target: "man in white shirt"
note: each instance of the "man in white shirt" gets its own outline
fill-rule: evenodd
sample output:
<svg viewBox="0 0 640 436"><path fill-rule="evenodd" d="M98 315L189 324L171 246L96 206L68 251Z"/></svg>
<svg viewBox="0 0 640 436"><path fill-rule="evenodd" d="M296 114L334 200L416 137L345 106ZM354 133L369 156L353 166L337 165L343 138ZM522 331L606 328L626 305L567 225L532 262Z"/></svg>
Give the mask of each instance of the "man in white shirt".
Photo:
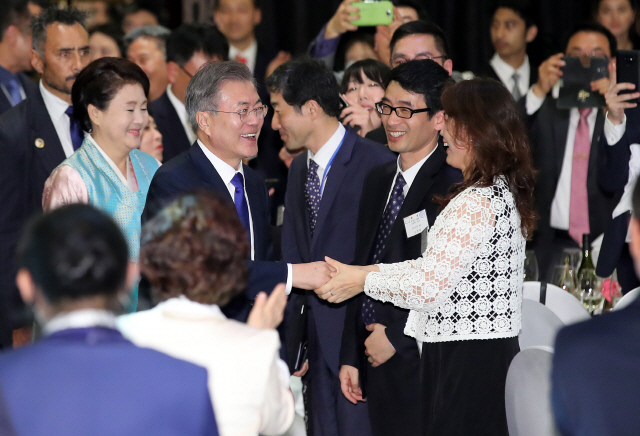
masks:
<svg viewBox="0 0 640 436"><path fill-rule="evenodd" d="M532 18L532 12L529 3L525 0L508 0L500 2L494 11L490 30L492 43L495 53L486 68L480 74L498 79L507 87L517 101L526 94L531 84L537 82L537 67L532 67L526 52L527 44L532 42L537 35L538 30Z"/></svg>
<svg viewBox="0 0 640 436"><path fill-rule="evenodd" d="M0 164L0 202L3 206L0 212L0 302L0 332L2 345L11 345L11 330L28 324L28 320L20 319L23 309L14 281L16 271L15 252L18 235L29 216L42 210L41 206L44 183L52 171L81 144L84 134L76 121L72 118L71 89L77 75L91 60L88 37L83 22L83 14L74 9L48 8L32 21L33 48L31 55L32 65L42 77L38 91L0 117L0 151L3 157Z"/></svg>
<svg viewBox="0 0 640 436"><path fill-rule="evenodd" d="M223 35L212 26L200 24L184 24L171 33L166 42L168 85L165 92L157 99L149 104L150 113L154 118L163 138L163 160L166 162L188 149L197 139L196 134L190 124L185 106L185 98L187 86L191 78L207 62L227 60L228 45Z"/></svg>
<svg viewBox="0 0 640 436"><path fill-rule="evenodd" d="M608 30L599 24L584 23L578 25L569 33L565 53L558 53L540 64L538 81L528 92L523 102L529 119L531 147L535 166L538 171L535 194L537 210L540 217L532 245L536 252L541 279L551 280L553 266L562 263L562 249L581 245L583 234L589 234L597 249L599 239L611 220L611 214L620 196L606 191L599 183L597 172L599 161L598 141L604 130L604 114L601 108L559 109L557 105L557 85L562 74L563 56L602 57L610 58L616 54L616 40ZM608 79L592 82L591 91L605 93L609 85Z"/></svg>

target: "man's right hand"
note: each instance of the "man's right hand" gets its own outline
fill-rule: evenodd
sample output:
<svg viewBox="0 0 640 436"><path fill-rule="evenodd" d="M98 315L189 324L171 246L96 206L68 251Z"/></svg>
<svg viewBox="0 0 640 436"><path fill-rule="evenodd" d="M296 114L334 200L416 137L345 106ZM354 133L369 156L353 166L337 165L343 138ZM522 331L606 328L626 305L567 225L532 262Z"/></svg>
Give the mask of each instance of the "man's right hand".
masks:
<svg viewBox="0 0 640 436"><path fill-rule="evenodd" d="M629 103L628 100L640 97L640 92L619 94L621 90L631 90L635 89L635 85L631 83L617 83L616 78L616 64L612 62L609 66L609 70L610 86L605 96L607 107L607 118L615 125L620 125L624 119L624 110L627 108L633 108L638 105L635 103Z"/></svg>
<svg viewBox="0 0 640 436"><path fill-rule="evenodd" d="M326 262L320 261L303 264L292 264L292 286L300 289L309 290L314 290L320 288L330 280L331 274L334 271Z"/></svg>
<svg viewBox="0 0 640 436"><path fill-rule="evenodd" d="M350 5L352 3L360 0L344 0L339 6L336 12L329 21L326 26L324 35L325 39L333 39L349 31L354 31L359 28L351 23L359 18L359 8Z"/></svg>
<svg viewBox="0 0 640 436"><path fill-rule="evenodd" d="M359 370L353 366L347 365L342 365L339 372L339 378L342 391L347 400L355 404L359 401L365 402L367 400L362 398L362 392L359 386Z"/></svg>
<svg viewBox="0 0 640 436"><path fill-rule="evenodd" d="M539 98L544 98L553 87L560 79L562 75L561 67L565 66L565 62L561 58L565 55L562 53L558 53L545 60L539 67L539 75L537 83L534 85L533 90L534 94Z"/></svg>

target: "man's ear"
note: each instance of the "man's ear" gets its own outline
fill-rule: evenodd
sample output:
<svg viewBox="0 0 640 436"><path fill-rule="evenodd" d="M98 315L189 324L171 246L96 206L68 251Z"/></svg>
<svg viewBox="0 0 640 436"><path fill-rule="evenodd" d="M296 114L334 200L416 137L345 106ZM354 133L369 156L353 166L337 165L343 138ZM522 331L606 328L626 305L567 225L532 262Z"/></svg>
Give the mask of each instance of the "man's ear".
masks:
<svg viewBox="0 0 640 436"><path fill-rule="evenodd" d="M309 100L301 107L303 115L309 114L308 115L312 121L316 119L320 116L322 109L318 103L314 100Z"/></svg>
<svg viewBox="0 0 640 436"><path fill-rule="evenodd" d="M168 80L171 84L175 83L176 78L178 73L178 70L181 68L175 62L171 61L167 62L167 76Z"/></svg>
<svg viewBox="0 0 640 436"><path fill-rule="evenodd" d="M453 64L451 59L447 59L444 63L443 66L448 72L451 77L453 70Z"/></svg>
<svg viewBox="0 0 640 436"><path fill-rule="evenodd" d="M533 42L537 36L538 32L538 29L536 25L531 25L526 31L525 36L526 42L529 43Z"/></svg>
<svg viewBox="0 0 640 436"><path fill-rule="evenodd" d="M199 129L209 136L210 131L209 118L209 113L204 111L200 111L196 113L196 119L198 126Z"/></svg>
<svg viewBox="0 0 640 436"><path fill-rule="evenodd" d="M27 269L23 268L18 271L16 278L16 284L19 290L21 297L25 303L25 304L30 305L34 303L35 299L35 284L31 275Z"/></svg>
<svg viewBox="0 0 640 436"><path fill-rule="evenodd" d="M444 110L441 110L437 112L437 113L433 115L432 119L435 123L434 127L436 131L440 131L444 128L445 120Z"/></svg>
<svg viewBox="0 0 640 436"><path fill-rule="evenodd" d="M33 49L31 51L31 64L34 69L41 75L43 74L44 66L44 61L40 55Z"/></svg>
<svg viewBox="0 0 640 436"><path fill-rule="evenodd" d="M254 26L258 26L256 25L260 24L262 17L261 10L258 8L254 8L253 17L253 22Z"/></svg>

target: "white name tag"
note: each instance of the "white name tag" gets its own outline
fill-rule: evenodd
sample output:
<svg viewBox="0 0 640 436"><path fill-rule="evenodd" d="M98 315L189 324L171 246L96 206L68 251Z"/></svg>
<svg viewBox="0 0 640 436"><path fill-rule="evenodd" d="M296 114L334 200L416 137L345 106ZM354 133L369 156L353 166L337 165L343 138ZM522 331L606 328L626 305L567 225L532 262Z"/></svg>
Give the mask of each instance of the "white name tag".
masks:
<svg viewBox="0 0 640 436"><path fill-rule="evenodd" d="M424 209L420 211L403 219L407 236L409 238L418 234L419 234L429 227L426 211Z"/></svg>

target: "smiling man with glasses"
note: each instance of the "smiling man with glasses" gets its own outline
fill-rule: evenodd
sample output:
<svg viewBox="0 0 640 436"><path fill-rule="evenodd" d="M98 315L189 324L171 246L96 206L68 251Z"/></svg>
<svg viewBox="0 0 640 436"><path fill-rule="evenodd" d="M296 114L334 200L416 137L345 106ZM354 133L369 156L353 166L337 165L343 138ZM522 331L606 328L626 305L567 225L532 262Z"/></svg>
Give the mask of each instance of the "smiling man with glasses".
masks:
<svg viewBox="0 0 640 436"><path fill-rule="evenodd" d="M154 217L165 205L183 193L199 190L213 191L234 205L250 243L249 276L245 291L221 309L226 316L241 321L246 321L252 303L260 291L270 293L278 283L286 283L288 294L292 286L310 290L315 289L329 280L329 270L324 262L318 262L293 265L274 261L270 234L267 191L263 179L242 161L258 154L258 141L267 111L256 90L255 81L247 67L237 61L222 61L204 64L194 75L186 89L185 104L190 123L197 136L195 143L186 151L162 166L155 175L150 185L142 218L143 223Z"/></svg>
<svg viewBox="0 0 640 436"><path fill-rule="evenodd" d="M438 142L445 118L440 99L443 88L452 81L448 72L433 60L415 60L404 63L391 71L384 97L376 105L386 132L389 148L399 154L398 159L373 169L365 180L357 225L355 264L392 263L418 258L426 248L428 228L434 223L441 207L433 196L444 196L453 184L462 181L461 172L446 163L447 153L443 145ZM415 405L419 403L419 350L415 340L403 334L409 311L391 305L380 303L361 295L348 303L342 340L340 379L344 396L354 404L361 400L365 390L373 436L395 434L420 434L419 412ZM406 226L406 219L417 221L419 227Z"/></svg>

